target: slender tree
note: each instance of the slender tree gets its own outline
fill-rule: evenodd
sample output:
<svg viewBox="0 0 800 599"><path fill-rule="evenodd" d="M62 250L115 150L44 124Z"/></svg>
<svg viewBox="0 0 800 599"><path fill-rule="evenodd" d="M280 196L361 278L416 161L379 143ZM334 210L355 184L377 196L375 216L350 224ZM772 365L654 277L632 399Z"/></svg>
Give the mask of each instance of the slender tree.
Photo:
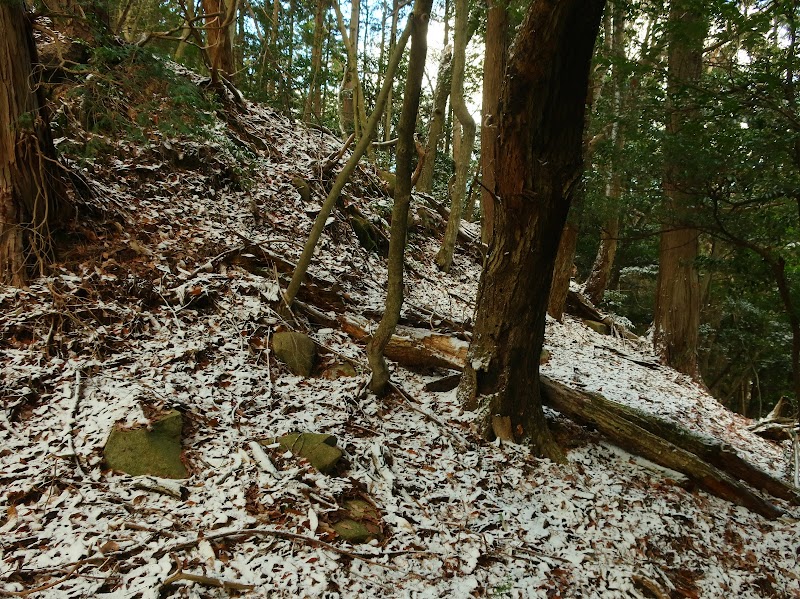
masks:
<svg viewBox="0 0 800 599"><path fill-rule="evenodd" d="M492 222L491 242L479 285L474 332L458 394L466 409L476 410L480 429L488 439L495 435L498 426L510 431L517 440L527 439L536 453L560 460L564 457L549 433L541 406L539 379L539 358L543 342L546 308L556 252L573 194L582 174L581 150L590 62L605 0L534 0L518 33L507 66L499 116L498 155L504 158L499 164L493 194L497 209Z"/></svg>
<svg viewBox="0 0 800 599"><path fill-rule="evenodd" d="M284 297L286 304L291 306L301 286L315 249L325 227L326 222L343 189L371 142L371 138L377 128L378 123L382 115L392 85L392 81L401 59L412 28L410 19L409 22L398 40L389 62L387 73L377 99L375 107L365 128L363 137L359 140L350 157L338 175L315 220Z"/></svg>
<svg viewBox="0 0 800 599"><path fill-rule="evenodd" d="M432 114L430 119L424 159L420 176L416 186L418 190L425 193L431 193L433 184L435 161L438 147L444 128L445 114L451 86L452 76L452 50L449 46L444 48L438 67L436 85L434 93Z"/></svg>
<svg viewBox="0 0 800 599"><path fill-rule="evenodd" d="M372 373L370 388L376 394L383 394L389 381L389 373L383 354L399 320L403 298L403 270L412 182L412 158L416 154L414 137L427 52L427 32L432 0L416 0L410 20L412 28L408 70L403 101L398 128L398 139L396 159L396 182L392 215L388 264L388 283L385 312L378 327L367 346L367 354Z"/></svg>
<svg viewBox="0 0 800 599"><path fill-rule="evenodd" d="M623 64L625 57L625 5L619 0L613 0L613 30L611 44L611 88L613 107L611 138L613 152L606 192L610 213L601 231L600 245L591 271L585 283L585 293L593 303L599 304L602 300L610 279L617 249L620 230L620 213L619 204L623 190L623 175L621 157L624 144L624 132L621 126L623 115L623 87L624 83Z"/></svg>
<svg viewBox="0 0 800 599"><path fill-rule="evenodd" d="M459 144L453 146L458 148L455 158L455 179L451 188L451 209L442 245L435 259L437 266L446 273L452 264L457 236L467 189L467 179L476 130L476 126L466 104L464 96L464 84L466 60L466 47L469 37L469 8L467 0L456 0L453 51L453 70L451 88L451 103L460 128Z"/></svg>

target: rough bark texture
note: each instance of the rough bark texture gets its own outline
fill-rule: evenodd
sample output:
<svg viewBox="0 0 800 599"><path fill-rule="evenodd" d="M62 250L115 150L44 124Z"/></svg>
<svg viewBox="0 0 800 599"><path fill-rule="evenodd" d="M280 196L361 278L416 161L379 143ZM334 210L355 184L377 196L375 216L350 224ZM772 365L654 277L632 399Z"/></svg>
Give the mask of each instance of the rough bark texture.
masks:
<svg viewBox="0 0 800 599"><path fill-rule="evenodd" d="M38 61L31 26L20 0L0 1L0 282L18 286L24 285L28 275L27 268L35 263L41 268L49 252L50 226L67 216L67 212L55 164L55 154L49 124L49 118L39 87L34 84L34 68Z"/></svg>
<svg viewBox="0 0 800 599"><path fill-rule="evenodd" d="M427 32L432 0L416 0L410 20L411 28L411 44L405 90L398 128L398 138L395 175L396 179L389 245L387 294L384 314L378 328L367 346L367 354L372 374L370 385L372 392L381 395L385 392L389 379L389 372L384 357L384 351L398 323L403 300L403 270L412 182L412 159L416 153L414 135L418 112L427 50Z"/></svg>
<svg viewBox="0 0 800 599"><path fill-rule="evenodd" d="M220 75L231 81L236 71L234 62L233 45L234 28L236 12L236 0L201 0L205 15L211 15L205 21L208 52L212 80L216 82Z"/></svg>
<svg viewBox="0 0 800 599"><path fill-rule="evenodd" d="M487 16L482 98L481 157L481 176L482 180L481 195L482 228L481 241L488 245L491 231L494 208L493 190L495 185L496 158L495 154L498 129L501 91L508 50L508 37L509 21L507 0L490 0Z"/></svg>
<svg viewBox="0 0 800 599"><path fill-rule="evenodd" d="M726 444L714 438L693 432L677 424L609 400L599 394L576 390L545 377L541 377L541 390L544 402L572 419L595 427L614 444L648 460L686 476L687 480L717 496L747 508L768 518L774 518L783 514L782 510L753 492L743 483L795 504L800 504L800 491L786 482L775 478L744 460ZM458 339L419 328L399 327L386 346L386 356L407 367L463 369L467 358L467 343ZM340 326L343 331L357 339L367 338L370 323L366 318L343 315L334 320L322 312L311 311L311 316L326 326ZM509 417L494 415L492 419L497 436L513 441L514 432ZM452 389L450 376L426 386L429 391L446 391ZM676 477L676 483L683 485L685 481Z"/></svg>
<svg viewBox="0 0 800 599"><path fill-rule="evenodd" d="M702 49L706 34L706 22L698 3L688 0L677 0L672 3L669 16L670 30L668 55L669 67L667 94L668 98L667 137L665 144L665 169L663 185L667 217L663 222L659 250L659 269L654 314L654 346L666 363L679 371L694 377L698 376L697 350L700 318L700 297L699 278L695 263L698 253L698 231L691 226L690 207L694 201L693 190L696 176L691 170L691 158L686 155L687 148L691 147L691 124L695 110L684 98L685 86L699 79L702 71Z"/></svg>
<svg viewBox="0 0 800 599"><path fill-rule="evenodd" d="M437 73L437 82L433 102L433 110L431 116L423 166L417 185L418 192L431 193L432 189L435 161L438 146L444 127L446 106L450 93L452 77L452 48L446 48L441 58Z"/></svg>
<svg viewBox="0 0 800 599"><path fill-rule="evenodd" d="M572 197L582 172L581 151L590 60L605 1L535 0L531 6L510 54L502 97L499 130L498 155L504 158L498 165L495 192L498 204L493 223L490 248L479 285L474 336L458 395L466 409L478 410L477 417L484 436L491 437L490 423L494 415L509 417L517 439L527 438L537 454L563 459L547 428L542 410L539 388L539 358L544 336L545 316L557 247Z"/></svg>
<svg viewBox="0 0 800 599"><path fill-rule="evenodd" d="M456 0L453 53L453 71L451 87L451 103L460 128L460 136L458 146L454 142L455 151L455 179L450 188L451 210L442 245L435 259L437 266L447 273L451 267L467 188L467 179L476 130L476 125L466 105L464 97L464 83L466 55L466 47L469 37L468 30L469 22L469 6L467 0Z"/></svg>

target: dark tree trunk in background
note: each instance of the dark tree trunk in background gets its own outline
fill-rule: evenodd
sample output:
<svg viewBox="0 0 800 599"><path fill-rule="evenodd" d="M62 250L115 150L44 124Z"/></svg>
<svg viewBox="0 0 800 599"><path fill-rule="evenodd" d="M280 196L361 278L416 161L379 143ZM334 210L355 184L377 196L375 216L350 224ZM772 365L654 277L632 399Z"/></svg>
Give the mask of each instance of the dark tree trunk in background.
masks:
<svg viewBox="0 0 800 599"><path fill-rule="evenodd" d="M693 0L673 0L669 17L668 68L667 94L668 110L666 126L664 188L666 217L663 222L659 250L659 269L654 314L654 347L666 364L685 374L695 377L699 377L697 353L700 318L700 293L699 278L695 263L699 249L699 233L692 225L691 206L695 200L693 191L697 183L697 174L693 172L691 157L686 155L687 148L691 147L692 127L697 112L683 93L687 85L697 81L702 73L702 51L707 29L706 18L700 13L701 5Z"/></svg>
<svg viewBox="0 0 800 599"><path fill-rule="evenodd" d="M536 453L561 460L564 456L552 439L542 412L539 379L539 359L543 341L546 310L556 253L572 197L580 182L583 167L581 153L590 62L605 0L534 0L520 29L508 62L501 101L497 155L503 158L497 163L495 193L498 205L492 223L491 243L479 286L473 339L458 394L466 409L476 410L481 431L488 439L496 434L491 424L503 418L516 439L526 439Z"/></svg>
<svg viewBox="0 0 800 599"><path fill-rule="evenodd" d="M18 286L24 285L28 277L28 268L35 264L41 272L49 253L51 226L65 218L68 214L57 169L47 110L34 75L37 57L31 24L20 0L6 0L0 3L0 282Z"/></svg>
<svg viewBox="0 0 800 599"><path fill-rule="evenodd" d="M553 272L553 278L549 295L547 312L558 321L562 320L570 283L575 266L574 260L579 232L574 206L567 222L564 227L560 240Z"/></svg>

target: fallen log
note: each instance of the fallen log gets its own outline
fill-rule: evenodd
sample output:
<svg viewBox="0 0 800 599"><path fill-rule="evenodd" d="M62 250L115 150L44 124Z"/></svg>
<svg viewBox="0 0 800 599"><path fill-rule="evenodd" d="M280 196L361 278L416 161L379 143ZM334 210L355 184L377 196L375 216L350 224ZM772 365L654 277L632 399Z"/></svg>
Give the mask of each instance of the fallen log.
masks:
<svg viewBox="0 0 800 599"><path fill-rule="evenodd" d="M777 497L797 502L799 496L797 490L743 460L732 449L716 439L704 437L675 424L611 401L598 394L575 390L542 375L541 380L544 402L570 418L595 427L615 444L662 466L683 473L695 484L714 495L746 508L767 518L773 519L785 514L782 510L738 481L742 480ZM397 334L390 340L386 354L388 358L410 367L444 367L459 370L463 369L468 345L465 341L421 329L398 327ZM341 328L355 339L365 339L369 334L370 321L365 318L346 315L338 318Z"/></svg>
<svg viewBox="0 0 800 599"><path fill-rule="evenodd" d="M701 457L641 427L627 419L627 412L614 402L609 401L598 394L577 391L546 377L541 377L545 403L569 417L593 426L619 446L662 466L681 472L700 487L714 495L741 506L770 519L774 519L783 515L784 511L755 493L735 479L733 474L709 464ZM658 423L658 418L648 416L647 420Z"/></svg>
<svg viewBox="0 0 800 599"><path fill-rule="evenodd" d="M384 353L386 357L399 363L414 368L445 368L461 370L466 359L468 343L450 336L432 332L428 330L401 326L397 326L394 334L389 341ZM340 315L338 320L342 330L355 339L362 340L369 336L369 329L371 322L365 318L351 315Z"/></svg>

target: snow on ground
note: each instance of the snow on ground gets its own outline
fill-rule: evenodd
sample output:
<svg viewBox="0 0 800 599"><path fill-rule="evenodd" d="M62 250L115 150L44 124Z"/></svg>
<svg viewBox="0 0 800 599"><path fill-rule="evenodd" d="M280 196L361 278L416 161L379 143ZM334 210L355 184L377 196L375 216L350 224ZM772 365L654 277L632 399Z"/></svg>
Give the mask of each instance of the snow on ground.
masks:
<svg viewBox="0 0 800 599"><path fill-rule="evenodd" d="M360 365L357 377L335 379L294 377L268 354L269 337L284 321L272 308L279 295L274 272L257 272L230 261L207 262L248 240L295 261L315 214L290 183L297 174L312 180L317 204L322 185L317 167L339 144L331 137L298 128L266 109L251 104L248 123L270 140L273 152L260 152L258 172L250 188L158 161L158 148L120 147L119 154L84 170L96 193L94 203L116 215L122 226L84 224L83 237L59 269L25 289L0 288L0 388L4 403L0 457L0 596L148 598L254 596L295 597L800 597L798 514L772 522L702 492L687 493L653 468L554 414L555 424L574 439L566 467L533 458L522 446L487 444L471 435L471 414L461 412L454 393L429 393L423 385L444 373L417 373L396 367L394 377L411 399L393 395L381 401L364 393L368 374L362 348L337 329L311 330L325 350L321 369L346 357ZM668 368L638 365L649 357L631 343L598 335L567 317L564 323L548 322L546 344L552 355L545 374L726 440L750 460L779 475L785 470L784 448L747 433L745 420L728 412L696 385ZM150 416L166 408L179 408L186 420L184 447L191 475L173 495L152 490L155 483L104 470L101 450L114 423L147 423ZM436 243L416 231L409 239L408 304L455 323L469 319L480 267L459 253L452 274L443 275L432 266ZM358 246L341 214L335 213L311 270L317 278L339 283L350 313L381 309L386 269L379 258ZM346 452L346 467L336 476L319 475L310 465L276 449L254 450L250 441L306 429L335 435ZM329 526L349 497L368 498L381 512L385 541L351 547L336 539ZM347 191L356 202L367 203L369 172L362 170ZM208 577L164 587L164 582L176 573ZM233 584L226 589L210 586L209 580Z"/></svg>

